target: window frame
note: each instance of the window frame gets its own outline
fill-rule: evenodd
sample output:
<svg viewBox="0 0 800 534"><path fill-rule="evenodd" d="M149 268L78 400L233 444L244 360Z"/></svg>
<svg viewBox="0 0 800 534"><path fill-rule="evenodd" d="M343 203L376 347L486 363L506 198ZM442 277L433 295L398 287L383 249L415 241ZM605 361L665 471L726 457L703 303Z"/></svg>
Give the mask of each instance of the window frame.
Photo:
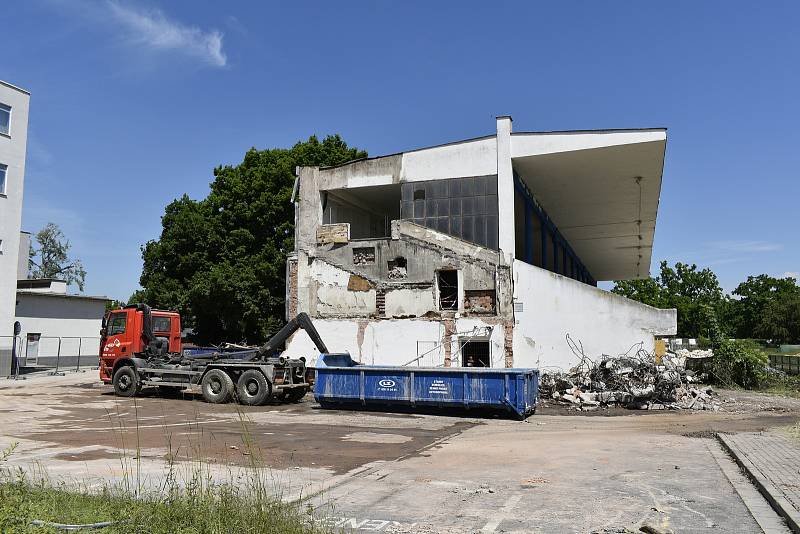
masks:
<svg viewBox="0 0 800 534"><path fill-rule="evenodd" d="M6 132L0 130L0 135L8 136L10 139L11 135L12 109L12 107L4 103L0 102L0 112L7 111L8 115L8 127Z"/></svg>
<svg viewBox="0 0 800 534"><path fill-rule="evenodd" d="M153 332L162 333L171 333L172 323L172 317L168 316L153 316L152 321L153 319ZM166 330L160 329L156 327L157 322L162 320L166 322L168 328Z"/></svg>
<svg viewBox="0 0 800 534"><path fill-rule="evenodd" d="M0 196L7 196L8 171L8 165L0 163L0 174L2 177L0 180Z"/></svg>
<svg viewBox="0 0 800 534"><path fill-rule="evenodd" d="M111 314L109 318L107 330L107 336L111 336L123 334L126 332L127 322L127 313L123 312L116 312ZM122 324L122 331L112 331L114 324L114 320L120 317L123 319Z"/></svg>

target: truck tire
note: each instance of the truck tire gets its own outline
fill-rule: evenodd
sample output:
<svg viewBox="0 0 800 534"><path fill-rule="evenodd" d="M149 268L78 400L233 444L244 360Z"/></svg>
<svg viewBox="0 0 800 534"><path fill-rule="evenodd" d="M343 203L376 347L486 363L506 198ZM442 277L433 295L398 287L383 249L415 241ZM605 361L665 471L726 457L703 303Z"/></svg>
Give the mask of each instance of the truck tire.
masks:
<svg viewBox="0 0 800 534"><path fill-rule="evenodd" d="M203 377L201 383L201 389L203 398L208 402L218 404L229 402L233 394L234 388L233 382L229 375L220 369L210 369Z"/></svg>
<svg viewBox="0 0 800 534"><path fill-rule="evenodd" d="M239 401L243 404L248 405L263 405L271 399L272 395L272 386L270 382L262 372L256 369L250 369L243 372L240 376L237 382L237 393Z"/></svg>
<svg viewBox="0 0 800 534"><path fill-rule="evenodd" d="M112 382L116 396L127 397L133 397L139 394L142 388L138 375L134 367L130 365L124 365L117 370L114 374Z"/></svg>

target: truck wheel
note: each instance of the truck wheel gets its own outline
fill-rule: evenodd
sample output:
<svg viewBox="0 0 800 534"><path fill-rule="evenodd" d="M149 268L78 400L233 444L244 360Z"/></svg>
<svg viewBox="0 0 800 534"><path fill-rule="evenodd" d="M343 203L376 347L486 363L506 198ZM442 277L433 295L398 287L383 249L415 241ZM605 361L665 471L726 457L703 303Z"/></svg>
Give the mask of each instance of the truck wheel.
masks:
<svg viewBox="0 0 800 534"><path fill-rule="evenodd" d="M237 382L237 392L239 401L243 404L248 405L262 405L269 401L272 395L272 387L270 381L265 377L263 373L255 369L250 369L243 372L240 376Z"/></svg>
<svg viewBox="0 0 800 534"><path fill-rule="evenodd" d="M287 402L294 403L298 402L304 398L308 390L304 387L301 388L293 388L287 392L285 398Z"/></svg>
<svg viewBox="0 0 800 534"><path fill-rule="evenodd" d="M131 365L126 365L119 368L114 374L112 382L116 396L127 397L134 397L140 393L142 387L139 381L138 373L136 371Z"/></svg>
<svg viewBox="0 0 800 534"><path fill-rule="evenodd" d="M228 374L219 369L210 369L204 376L201 382L202 397L208 402L218 404L225 403L229 401L233 393L234 388L232 380Z"/></svg>

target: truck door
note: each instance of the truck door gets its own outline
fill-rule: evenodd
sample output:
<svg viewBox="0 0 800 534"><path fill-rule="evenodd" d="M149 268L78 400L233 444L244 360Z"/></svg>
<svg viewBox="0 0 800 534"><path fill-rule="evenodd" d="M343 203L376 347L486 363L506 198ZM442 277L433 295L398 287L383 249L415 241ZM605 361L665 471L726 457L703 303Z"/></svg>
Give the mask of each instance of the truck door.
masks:
<svg viewBox="0 0 800 534"><path fill-rule="evenodd" d="M130 336L126 336L128 313L125 311L111 313L107 325L107 331L105 341L105 345L103 348L103 357L115 360L120 357L131 355L131 345Z"/></svg>

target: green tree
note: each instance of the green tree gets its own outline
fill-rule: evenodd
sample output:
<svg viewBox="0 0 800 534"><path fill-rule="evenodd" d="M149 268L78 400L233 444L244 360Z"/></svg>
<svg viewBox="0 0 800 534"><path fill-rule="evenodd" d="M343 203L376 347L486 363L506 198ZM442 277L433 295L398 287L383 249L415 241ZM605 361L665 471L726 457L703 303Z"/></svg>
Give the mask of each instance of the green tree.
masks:
<svg viewBox="0 0 800 534"><path fill-rule="evenodd" d="M57 225L51 222L34 235L38 248L31 246L29 261L32 278L43 278L64 280L69 285L77 285L80 291L84 290L86 272L80 260L68 258L71 245Z"/></svg>
<svg viewBox="0 0 800 534"><path fill-rule="evenodd" d="M764 306L762 314L754 329L754 337L769 339L777 343L800 343L800 295L793 294L786 297L774 298Z"/></svg>
<svg viewBox="0 0 800 534"><path fill-rule="evenodd" d="M661 261L659 276L641 280L617 281L612 292L655 307L677 309L677 331L680 336L691 337L710 336L712 329L719 330L726 303L725 296L714 272L707 268L701 270L694 264L690 265L678 262L674 268L669 266L666 261ZM714 322L710 320L713 316Z"/></svg>
<svg viewBox="0 0 800 534"><path fill-rule="evenodd" d="M800 287L796 283L796 279L788 277L781 279L762 274L757 276L749 276L745 282L740 283L732 293L735 298L731 299L728 315L728 321L731 326L732 333L738 338L779 338L784 339L784 334L789 335L790 329L779 335L769 326L769 321L776 320L780 322L785 313L791 313L791 302L800 296Z"/></svg>
<svg viewBox="0 0 800 534"><path fill-rule="evenodd" d="M290 201L296 166L331 166L367 156L366 152L348 146L337 134L321 141L315 136L294 145L291 149L248 150L241 165L216 168L208 197L197 202L185 195L169 204L162 219L162 231L159 239L147 242L142 248L143 268L140 283L143 289L133 294L130 302L146 302L152 306L178 310L184 319L184 326L194 327L196 342L211 343L225 340L258 343L268 338L283 323L285 292L285 255L293 249L294 207Z"/></svg>

